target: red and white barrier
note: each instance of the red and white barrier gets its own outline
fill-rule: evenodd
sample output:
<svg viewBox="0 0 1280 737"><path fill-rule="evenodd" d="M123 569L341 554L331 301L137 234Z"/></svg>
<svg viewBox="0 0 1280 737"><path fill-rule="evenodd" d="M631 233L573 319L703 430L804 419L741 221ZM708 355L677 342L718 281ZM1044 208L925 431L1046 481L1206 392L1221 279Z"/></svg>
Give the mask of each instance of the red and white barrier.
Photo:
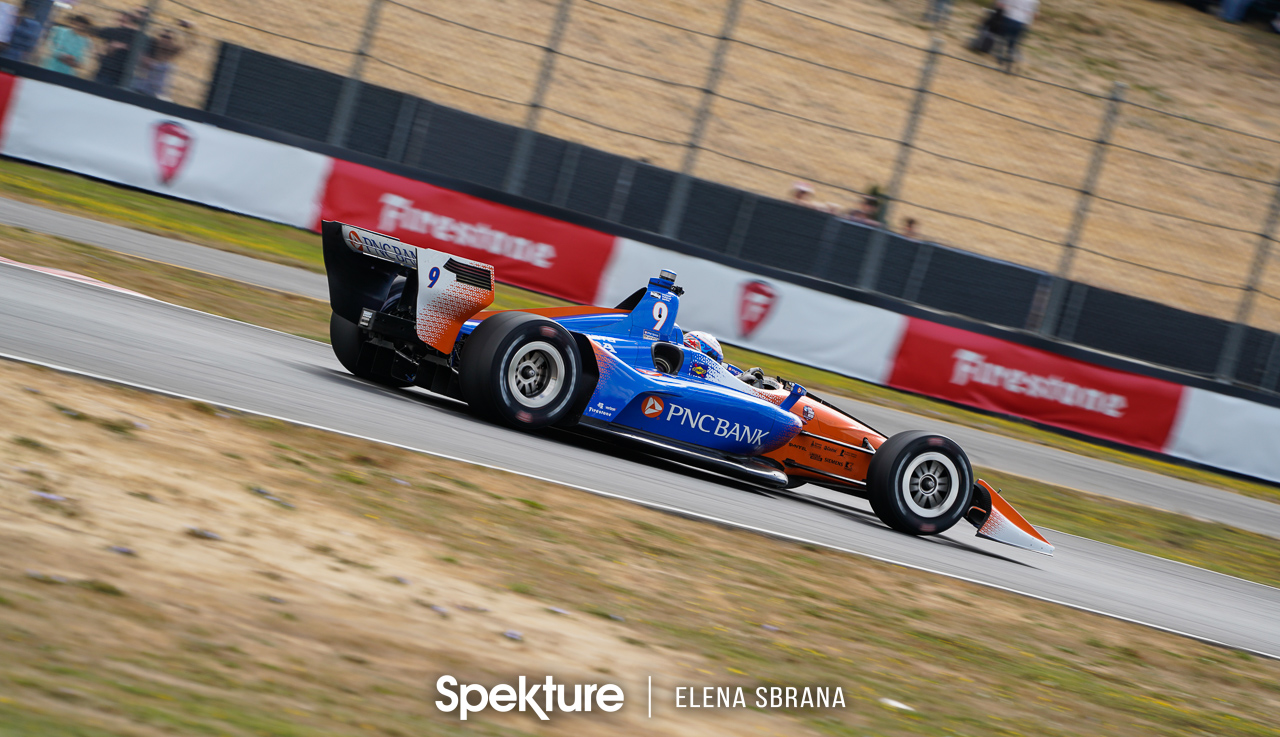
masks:
<svg viewBox="0 0 1280 737"><path fill-rule="evenodd" d="M335 159L324 192L319 218L309 226L318 231L320 219L336 220L396 237L409 243L492 264L500 281L585 304L595 297L597 283L614 247L615 236L354 163Z"/></svg>
<svg viewBox="0 0 1280 737"><path fill-rule="evenodd" d="M1270 406L1189 386L1184 392L1176 423L1163 450L1165 454L1222 469L1273 481L1280 482L1280 408Z"/></svg>
<svg viewBox="0 0 1280 737"><path fill-rule="evenodd" d="M617 304L661 269L675 270L687 291L681 302L680 324L688 329L709 330L728 343L872 382L1029 420L1280 483L1280 408L1093 364L1005 340L945 326L573 224L368 167L46 83L0 74L0 153L253 216L316 230L321 219L335 219L398 237L407 242L494 264L500 281L582 303Z"/></svg>
<svg viewBox="0 0 1280 737"><path fill-rule="evenodd" d="M601 277L595 303L607 306L615 305L664 269L675 271L686 293L680 299L679 322L683 328L710 331L725 342L881 384L888 378L907 318L897 313L830 295L783 281L766 279L754 273L619 237L612 259Z"/></svg>
<svg viewBox="0 0 1280 737"><path fill-rule="evenodd" d="M17 79L8 102L0 154L65 169L143 189L299 227L311 227L331 160L320 154L199 123L172 118L147 109L55 85L27 79Z"/></svg>
<svg viewBox="0 0 1280 737"><path fill-rule="evenodd" d="M1175 419L1184 386L1138 374L1107 368L989 336L912 318L898 351L888 386L1026 419L1149 450L1162 451Z"/></svg>

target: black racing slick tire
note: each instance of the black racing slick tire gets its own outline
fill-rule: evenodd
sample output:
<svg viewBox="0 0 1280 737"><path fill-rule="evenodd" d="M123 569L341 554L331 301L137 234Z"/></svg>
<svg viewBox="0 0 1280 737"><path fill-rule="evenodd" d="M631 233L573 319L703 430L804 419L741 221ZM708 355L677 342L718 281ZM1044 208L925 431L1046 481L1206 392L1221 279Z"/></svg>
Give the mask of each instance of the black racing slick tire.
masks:
<svg viewBox="0 0 1280 737"><path fill-rule="evenodd" d="M965 452L953 441L943 436L920 431L910 431L894 435L879 447L871 462L867 477L868 498L874 512L881 521L897 531L913 535L940 534L955 525L970 509L974 485L972 468Z"/></svg>
<svg viewBox="0 0 1280 737"><path fill-rule="evenodd" d="M479 416L519 429L531 430L561 423L576 406L575 400L585 385L582 358L576 341L564 327L543 317L523 312L505 312L486 318L468 337L461 351L459 373L462 397Z"/></svg>
<svg viewBox="0 0 1280 737"><path fill-rule="evenodd" d="M335 355L344 368L357 377L393 388L401 388L412 386L412 382L405 382L394 378L384 372L378 372L373 368L374 347L366 342L364 333L358 325L332 312L330 324L331 345Z"/></svg>

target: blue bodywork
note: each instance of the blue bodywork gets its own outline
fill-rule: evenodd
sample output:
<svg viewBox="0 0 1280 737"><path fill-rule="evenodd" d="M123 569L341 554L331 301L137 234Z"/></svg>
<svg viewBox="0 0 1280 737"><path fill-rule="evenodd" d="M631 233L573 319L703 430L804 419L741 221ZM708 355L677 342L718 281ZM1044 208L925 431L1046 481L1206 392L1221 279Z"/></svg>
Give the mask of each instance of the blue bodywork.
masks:
<svg viewBox="0 0 1280 737"><path fill-rule="evenodd" d="M798 386L789 400L780 406L737 378L730 369L700 352L683 346L683 331L675 324L680 300L672 279L650 278L644 296L628 314L610 311L550 317L571 332L586 337L593 351L599 379L593 394L583 412L583 419L612 424L727 454L756 457L782 446L800 431L802 420L788 409L803 392ZM670 343L666 350L681 350L683 359L674 375L658 371L653 358L655 343ZM460 334L469 335L481 321L474 319L465 324Z"/></svg>

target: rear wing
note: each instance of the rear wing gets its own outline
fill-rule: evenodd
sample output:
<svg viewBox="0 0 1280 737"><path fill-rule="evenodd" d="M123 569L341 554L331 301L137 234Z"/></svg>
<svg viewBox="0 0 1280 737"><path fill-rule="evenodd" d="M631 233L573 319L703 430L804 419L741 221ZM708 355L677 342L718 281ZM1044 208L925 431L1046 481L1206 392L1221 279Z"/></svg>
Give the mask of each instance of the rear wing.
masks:
<svg viewBox="0 0 1280 737"><path fill-rule="evenodd" d="M380 312L397 277L405 277L405 298L415 294L415 325L418 338L442 353L450 354L462 323L491 304L494 298L493 266L408 244L393 237L335 221L324 221L321 228L323 252L333 312L359 325L367 311Z"/></svg>

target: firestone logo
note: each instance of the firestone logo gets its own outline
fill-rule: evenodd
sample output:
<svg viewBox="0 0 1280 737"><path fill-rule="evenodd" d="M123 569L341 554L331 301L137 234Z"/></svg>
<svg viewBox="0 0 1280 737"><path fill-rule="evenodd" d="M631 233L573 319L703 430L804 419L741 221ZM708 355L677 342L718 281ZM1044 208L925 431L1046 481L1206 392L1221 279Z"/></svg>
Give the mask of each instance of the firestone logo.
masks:
<svg viewBox="0 0 1280 737"><path fill-rule="evenodd" d="M192 146L193 136L189 129L176 121L163 121L156 124L153 131L154 154L156 159L160 181L165 185L169 185L178 174L186 161Z"/></svg>
<svg viewBox="0 0 1280 737"><path fill-rule="evenodd" d="M755 280L742 284L739 309L739 335L743 338L750 337L765 320L769 315L778 298L777 292L766 282Z"/></svg>
<svg viewBox="0 0 1280 737"><path fill-rule="evenodd" d="M955 361L949 383L963 386L971 382L991 386L996 386L1014 394L1024 394L1032 398L1047 400L1116 418L1123 417L1129 402L1124 395L1116 394L1079 386L1055 376L1042 376L987 362L985 355L959 348L953 354Z"/></svg>
<svg viewBox="0 0 1280 737"><path fill-rule="evenodd" d="M557 254L554 246L505 233L482 223L466 223L447 216L414 207L414 201L392 193L384 193L379 200L382 205L377 230L391 232L400 229L429 235L437 240L483 251L528 263L536 267L546 269L552 268Z"/></svg>

